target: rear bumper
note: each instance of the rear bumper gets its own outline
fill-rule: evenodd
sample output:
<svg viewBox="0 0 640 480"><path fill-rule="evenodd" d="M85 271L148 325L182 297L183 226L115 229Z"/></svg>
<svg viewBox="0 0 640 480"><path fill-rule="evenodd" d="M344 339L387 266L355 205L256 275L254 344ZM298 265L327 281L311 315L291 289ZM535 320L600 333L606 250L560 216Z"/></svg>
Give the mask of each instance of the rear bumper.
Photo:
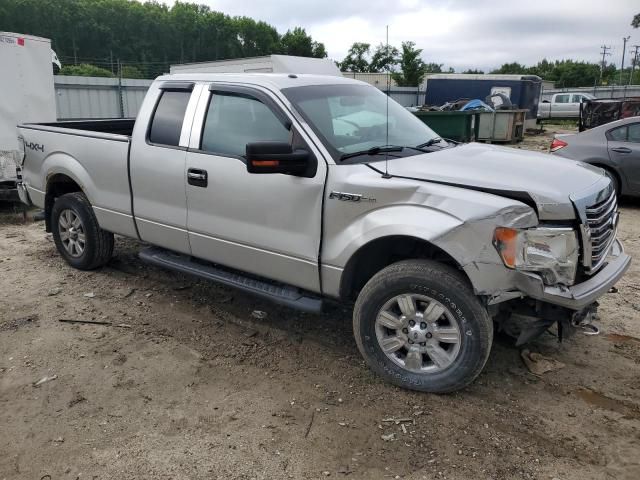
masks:
<svg viewBox="0 0 640 480"><path fill-rule="evenodd" d="M561 306L574 310L579 310L594 302L608 291L625 273L631 262L631 257L625 253L622 245L618 239L613 244L609 257L608 264L595 275L586 281L571 287L555 287L545 286L539 276L523 273L518 279L518 289L528 296L542 301Z"/></svg>

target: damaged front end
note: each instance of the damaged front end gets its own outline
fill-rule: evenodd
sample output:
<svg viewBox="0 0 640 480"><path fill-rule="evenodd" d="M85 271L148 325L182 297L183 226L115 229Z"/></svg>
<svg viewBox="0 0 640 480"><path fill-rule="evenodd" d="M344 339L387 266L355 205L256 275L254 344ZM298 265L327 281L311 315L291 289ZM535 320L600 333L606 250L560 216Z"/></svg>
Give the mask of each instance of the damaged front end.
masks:
<svg viewBox="0 0 640 480"><path fill-rule="evenodd" d="M493 317L499 331L515 339L518 346L528 343L548 331L552 332L555 326L555 333L560 342L564 339L570 337L578 331L591 335L598 334L600 330L594 321L598 318L597 314L598 302L594 302L579 310L574 310L533 299L527 298L519 300L514 300L491 306L489 310Z"/></svg>
<svg viewBox="0 0 640 480"><path fill-rule="evenodd" d="M597 316L598 299L609 291L628 269L631 260L616 237L619 216L616 197L611 185L607 184L606 188L570 197L576 209L579 225L571 244L575 251L571 267L578 267L568 279L555 278L532 271L521 271L513 278L516 288L509 293L520 293L522 298L516 301L508 299L502 303L495 301L492 309L500 329L517 339L518 344L526 343L556 324L559 341L572 334L577 328L590 335L599 334L599 328L593 323ZM558 267L562 267L562 261L556 261ZM499 251L503 247L499 244L495 244ZM505 259L505 266L509 266Z"/></svg>
<svg viewBox="0 0 640 480"><path fill-rule="evenodd" d="M493 244L475 253L473 260L462 265L477 293L486 299L487 308L497 323L497 329L517 339L518 345L527 343L550 329L555 330L560 341L578 330L588 334L598 334L599 328L593 323L597 316L598 300L612 288L628 269L631 260L616 237L618 214L615 193L605 177L586 191L569 197L576 211L576 219L561 221L541 220L532 226L527 216L507 218L503 215L472 226L486 238L489 228L494 227ZM468 230L462 235L462 228L457 232L456 241L469 245L473 239Z"/></svg>

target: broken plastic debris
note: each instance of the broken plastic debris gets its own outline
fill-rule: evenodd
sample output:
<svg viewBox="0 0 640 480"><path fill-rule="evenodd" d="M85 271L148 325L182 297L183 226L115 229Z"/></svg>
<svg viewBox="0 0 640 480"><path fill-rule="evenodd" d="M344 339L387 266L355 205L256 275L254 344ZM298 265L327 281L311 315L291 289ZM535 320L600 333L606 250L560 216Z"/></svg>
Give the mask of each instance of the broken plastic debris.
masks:
<svg viewBox="0 0 640 480"><path fill-rule="evenodd" d="M34 387L38 387L43 384L49 382L58 378L58 376L57 375L53 375L51 376L46 376L42 378L33 384Z"/></svg>
<svg viewBox="0 0 640 480"><path fill-rule="evenodd" d="M521 356L525 364L531 373L539 376L545 373L561 369L566 365L561 362L545 356L539 353L531 352L527 349L521 351Z"/></svg>

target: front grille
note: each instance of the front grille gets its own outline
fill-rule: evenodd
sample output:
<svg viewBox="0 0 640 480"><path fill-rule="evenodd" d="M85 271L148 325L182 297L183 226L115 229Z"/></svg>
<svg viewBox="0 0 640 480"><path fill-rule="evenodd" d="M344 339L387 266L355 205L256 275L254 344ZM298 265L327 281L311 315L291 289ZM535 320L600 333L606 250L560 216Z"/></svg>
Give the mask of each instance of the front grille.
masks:
<svg viewBox="0 0 640 480"><path fill-rule="evenodd" d="M589 251L585 251L585 264L587 273L595 273L604 263L611 247L615 239L616 231L617 202L615 190L606 199L590 206L586 207L585 211L586 221L585 230L590 235Z"/></svg>

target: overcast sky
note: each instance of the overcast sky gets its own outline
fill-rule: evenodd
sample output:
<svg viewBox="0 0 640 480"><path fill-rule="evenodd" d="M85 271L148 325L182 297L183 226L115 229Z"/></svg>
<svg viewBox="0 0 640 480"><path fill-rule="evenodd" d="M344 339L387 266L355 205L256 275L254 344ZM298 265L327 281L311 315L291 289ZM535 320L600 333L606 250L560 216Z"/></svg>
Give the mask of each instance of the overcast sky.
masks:
<svg viewBox="0 0 640 480"><path fill-rule="evenodd" d="M273 24L281 33L296 26L303 26L315 40L325 43L330 58L342 60L352 42L361 41L376 45L385 41L385 25L389 24L389 42L398 47L403 40L413 40L423 51L423 59L428 62L442 63L459 71L469 68L491 69L507 62L516 61L529 65L545 57L549 59L571 58L597 62L601 44L613 47L609 60L619 65L622 53L622 36L632 35L630 45L640 44L640 29L635 30L629 25L635 13L640 13L640 2L635 0L401 0L191 0L209 5L213 9L232 15L244 15Z"/></svg>

